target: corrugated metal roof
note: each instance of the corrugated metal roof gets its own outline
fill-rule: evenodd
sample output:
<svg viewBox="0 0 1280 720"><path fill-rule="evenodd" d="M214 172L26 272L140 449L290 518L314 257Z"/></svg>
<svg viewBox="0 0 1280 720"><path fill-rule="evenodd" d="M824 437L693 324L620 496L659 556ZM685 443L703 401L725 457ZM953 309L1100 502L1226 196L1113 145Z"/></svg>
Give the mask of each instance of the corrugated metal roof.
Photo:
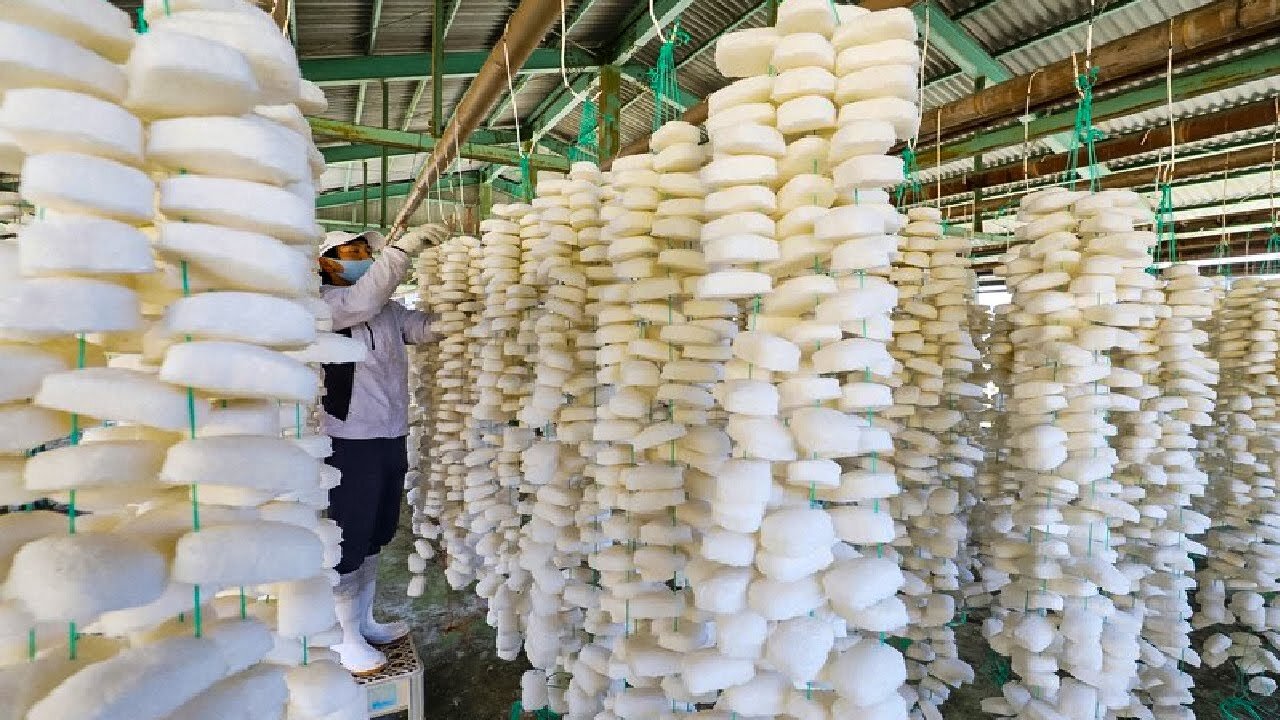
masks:
<svg viewBox="0 0 1280 720"><path fill-rule="evenodd" d="M1091 0L932 0L1015 75L1024 74L1083 50ZM767 0L697 0L682 14L681 26L690 39L675 50L681 89L702 98L729 83L714 67L714 40L728 30L762 26L767 20ZM368 0L295 0L301 57L358 57L369 52L373 3ZM569 17L590 2L566 39L572 47L602 56L610 54L628 17L647 22L643 0L565 0ZM1213 0L1096 0L1098 5L1092 40L1098 46L1207 4ZM373 51L378 54L422 53L430 50L432 4L419 0L383 0ZM445 47L451 51L487 51L497 43L517 0L459 0ZM924 106L932 108L972 93L972 84L949 58L932 48L926 52ZM1176 117L1189 117L1280 94L1280 79L1269 78L1173 104ZM619 120L624 144L651 131L653 102L645 82L623 81L620 91L624 110ZM1231 179L1224 194L1222 183L1208 182L1175 190L1177 204L1215 202L1257 192L1257 177ZM525 124L539 104L560 90L561 77L555 73L530 77L514 102ZM1160 107L1097 123L1106 136L1144 131L1166 122L1166 108ZM358 85L326 86L330 104L326 117L350 122L354 119ZM387 84L391 128L400 129L418 81L400 81ZM933 169L925 151L920 159L922 180L928 182L972 171L972 159L963 159ZM367 83L361 123L381 125L381 83ZM1220 147L1234 141L1265 139L1266 133L1258 129L1186 145L1187 153ZM581 114L577 107L549 132L567 143L576 139ZM419 155L394 157L389 175L392 181L410 177L423 158ZM428 128L432 103L428 82L409 128L420 131ZM470 81L453 77L443 84L444 108L450 113ZM1025 149L1015 146L984 154L984 163L989 166L1019 162ZM653 66L661 43L654 37L628 59L628 64ZM327 190L347 184L347 169L341 166L326 173L323 184ZM515 123L509 102L492 126L511 129ZM1121 169L1151 158L1151 153L1108 163L1110 169ZM1034 156L1054 151L1045 140L1036 140L1027 149ZM1099 94L1099 98L1134 87L1130 84L1109 84ZM543 47L559 47L559 24L546 37ZM132 12L140 0L112 0L116 5ZM379 162L370 162L374 182Z"/></svg>

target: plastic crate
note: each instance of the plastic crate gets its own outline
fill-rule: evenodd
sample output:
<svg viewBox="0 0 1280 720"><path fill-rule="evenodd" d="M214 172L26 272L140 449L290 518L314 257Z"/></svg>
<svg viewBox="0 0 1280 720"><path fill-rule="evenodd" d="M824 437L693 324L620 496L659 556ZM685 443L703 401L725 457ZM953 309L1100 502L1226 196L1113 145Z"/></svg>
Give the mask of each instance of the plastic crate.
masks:
<svg viewBox="0 0 1280 720"><path fill-rule="evenodd" d="M424 689L423 684L423 668L412 640L411 634L395 642L377 647L388 657L388 665L376 675L354 678L365 688L368 698L369 718L376 718L407 712L409 720L423 720Z"/></svg>

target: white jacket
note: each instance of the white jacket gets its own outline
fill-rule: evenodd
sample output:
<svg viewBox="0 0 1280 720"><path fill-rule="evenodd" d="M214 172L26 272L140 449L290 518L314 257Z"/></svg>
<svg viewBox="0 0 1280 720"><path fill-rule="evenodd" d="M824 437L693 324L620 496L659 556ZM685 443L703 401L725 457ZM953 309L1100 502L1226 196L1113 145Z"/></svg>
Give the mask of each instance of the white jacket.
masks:
<svg viewBox="0 0 1280 720"><path fill-rule="evenodd" d="M399 248L387 247L357 282L349 286L322 285L322 296L332 311L334 332L348 331L351 337L364 343L369 351L366 359L358 364L325 365L324 432L333 437L349 439L396 438L408 434L408 363L405 345L433 341L429 316L390 299L393 293L406 274L411 259Z"/></svg>

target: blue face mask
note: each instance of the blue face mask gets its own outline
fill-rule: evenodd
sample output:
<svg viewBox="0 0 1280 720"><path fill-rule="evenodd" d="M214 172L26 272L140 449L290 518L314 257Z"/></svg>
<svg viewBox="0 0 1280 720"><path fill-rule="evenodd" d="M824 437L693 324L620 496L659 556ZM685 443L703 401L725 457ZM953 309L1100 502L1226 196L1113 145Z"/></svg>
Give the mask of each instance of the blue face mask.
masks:
<svg viewBox="0 0 1280 720"><path fill-rule="evenodd" d="M373 263L373 259L357 260L342 260L340 259L336 261L341 264L343 269L339 274L340 277L350 283L354 283L360 279L367 271Z"/></svg>

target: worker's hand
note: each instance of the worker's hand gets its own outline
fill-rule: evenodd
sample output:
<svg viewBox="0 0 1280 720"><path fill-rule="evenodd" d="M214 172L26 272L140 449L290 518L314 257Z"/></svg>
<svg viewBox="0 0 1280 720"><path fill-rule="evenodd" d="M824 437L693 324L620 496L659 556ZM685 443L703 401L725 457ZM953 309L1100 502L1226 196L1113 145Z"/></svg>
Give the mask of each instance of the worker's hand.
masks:
<svg viewBox="0 0 1280 720"><path fill-rule="evenodd" d="M439 245L451 235L446 227L432 224L415 228L407 232L391 245L401 250L411 257L421 252L424 247Z"/></svg>
<svg viewBox="0 0 1280 720"><path fill-rule="evenodd" d="M416 229L423 234L427 246L432 247L438 246L450 238L453 233L449 228L444 225L438 224L429 224Z"/></svg>

